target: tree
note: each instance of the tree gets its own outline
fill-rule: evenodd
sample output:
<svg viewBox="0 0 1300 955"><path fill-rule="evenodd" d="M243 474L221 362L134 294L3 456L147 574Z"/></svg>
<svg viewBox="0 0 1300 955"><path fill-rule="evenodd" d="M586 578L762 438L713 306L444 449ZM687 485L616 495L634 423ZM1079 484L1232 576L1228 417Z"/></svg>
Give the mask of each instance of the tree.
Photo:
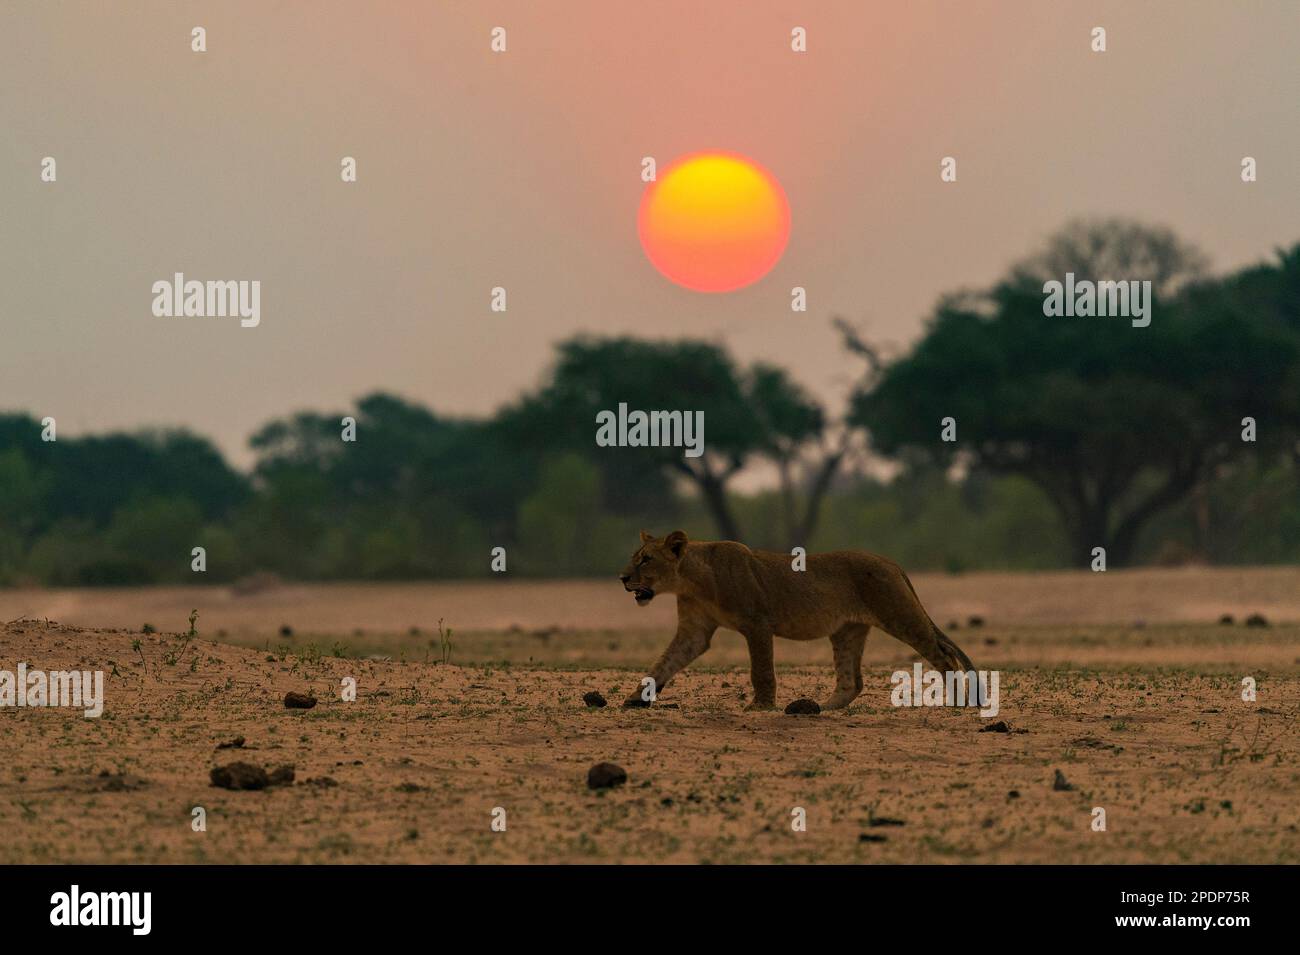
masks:
<svg viewBox="0 0 1300 955"><path fill-rule="evenodd" d="M917 449L946 464L958 461L996 473L1022 474L1050 497L1069 535L1076 560L1085 560L1095 546L1105 546L1111 565L1130 561L1140 530L1154 516L1179 501L1224 462L1233 461L1255 448L1240 437L1243 416L1270 423L1274 433L1292 432L1297 422L1298 342L1280 324L1260 321L1226 296L1209 294L1189 284L1199 272L1200 255L1171 240L1166 231L1104 223L1070 227L1049 243L1047 253L1021 265L991 291L943 299L925 335L911 354L887 368L876 386L856 393L852 419L870 430L874 447L889 455ZM1136 329L1124 318L1052 318L1044 315L1041 281L1048 262L1053 270L1074 271L1077 279L1151 279L1156 293L1150 326ZM940 421L955 418L958 442L940 441Z"/></svg>
<svg viewBox="0 0 1300 955"><path fill-rule="evenodd" d="M803 533L794 516L794 468L802 449L823 434L824 418L821 408L780 370L764 363L742 371L721 346L697 341L653 342L624 337L603 339L582 336L560 344L558 361L544 386L502 413L498 423L513 445L539 458L560 448L577 450L602 468L605 503L616 512L666 510L671 504L671 480L676 476L695 486L722 537L741 540L742 532L728 496L729 484L755 454L772 458L783 476L787 534ZM681 447L598 448L595 443L597 413L617 410L622 403L630 410L704 412L704 453L688 458Z"/></svg>

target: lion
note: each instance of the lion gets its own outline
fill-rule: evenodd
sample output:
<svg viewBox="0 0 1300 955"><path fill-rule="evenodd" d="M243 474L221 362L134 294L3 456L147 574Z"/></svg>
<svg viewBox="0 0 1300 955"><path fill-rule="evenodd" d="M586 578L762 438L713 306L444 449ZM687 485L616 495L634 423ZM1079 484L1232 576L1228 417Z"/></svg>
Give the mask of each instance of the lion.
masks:
<svg viewBox="0 0 1300 955"><path fill-rule="evenodd" d="M746 710L770 710L777 705L773 645L774 636L801 641L830 638L836 675L835 689L823 709L846 708L862 691L861 659L868 632L873 625L909 645L936 670L965 672L975 669L968 657L930 619L902 568L887 558L866 552L840 551L806 556L806 570L793 570L791 555L755 550L733 541L691 541L678 529L660 540L642 530L641 544L619 578L640 607L648 604L660 594L676 594L678 619L676 635L650 671L655 694L667 685L677 673L707 651L719 626L738 631L748 644L754 698ZM649 706L640 688L625 700L624 707Z"/></svg>

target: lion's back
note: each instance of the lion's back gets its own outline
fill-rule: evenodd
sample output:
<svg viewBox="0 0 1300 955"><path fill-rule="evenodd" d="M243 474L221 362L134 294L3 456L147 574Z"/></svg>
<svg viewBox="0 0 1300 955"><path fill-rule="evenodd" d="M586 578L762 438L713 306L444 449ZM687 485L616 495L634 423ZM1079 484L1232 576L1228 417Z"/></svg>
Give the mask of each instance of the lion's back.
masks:
<svg viewBox="0 0 1300 955"><path fill-rule="evenodd" d="M877 621L879 610L900 608L916 600L899 565L885 557L865 551L843 550L807 555L804 570L796 569L795 555L754 549L732 542L692 543L692 564L709 578L712 601L722 612L761 607L771 618L799 628L835 627L845 621Z"/></svg>

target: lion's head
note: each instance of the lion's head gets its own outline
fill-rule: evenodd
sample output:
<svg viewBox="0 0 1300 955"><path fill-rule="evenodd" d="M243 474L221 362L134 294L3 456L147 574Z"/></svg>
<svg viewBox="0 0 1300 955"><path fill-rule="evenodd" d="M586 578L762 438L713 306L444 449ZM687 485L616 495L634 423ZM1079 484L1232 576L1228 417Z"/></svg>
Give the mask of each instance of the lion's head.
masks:
<svg viewBox="0 0 1300 955"><path fill-rule="evenodd" d="M659 593L675 593L678 581L678 565L687 541L687 535L678 529L660 540L644 531L641 532L641 545L633 555L620 577L627 591L633 593L637 604L644 607Z"/></svg>

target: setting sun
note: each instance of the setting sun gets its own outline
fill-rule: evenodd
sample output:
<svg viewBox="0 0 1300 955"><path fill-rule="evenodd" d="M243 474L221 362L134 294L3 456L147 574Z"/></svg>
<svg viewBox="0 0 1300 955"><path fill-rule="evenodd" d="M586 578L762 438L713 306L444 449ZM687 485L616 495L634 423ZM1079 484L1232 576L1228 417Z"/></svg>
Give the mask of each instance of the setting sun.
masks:
<svg viewBox="0 0 1300 955"><path fill-rule="evenodd" d="M648 185L642 199L638 219L639 237L648 258L661 273L677 284L701 292L727 292L749 285L763 277L781 257L790 235L790 210L781 185L767 170L742 156L721 152L704 152L690 155L673 163Z"/></svg>

